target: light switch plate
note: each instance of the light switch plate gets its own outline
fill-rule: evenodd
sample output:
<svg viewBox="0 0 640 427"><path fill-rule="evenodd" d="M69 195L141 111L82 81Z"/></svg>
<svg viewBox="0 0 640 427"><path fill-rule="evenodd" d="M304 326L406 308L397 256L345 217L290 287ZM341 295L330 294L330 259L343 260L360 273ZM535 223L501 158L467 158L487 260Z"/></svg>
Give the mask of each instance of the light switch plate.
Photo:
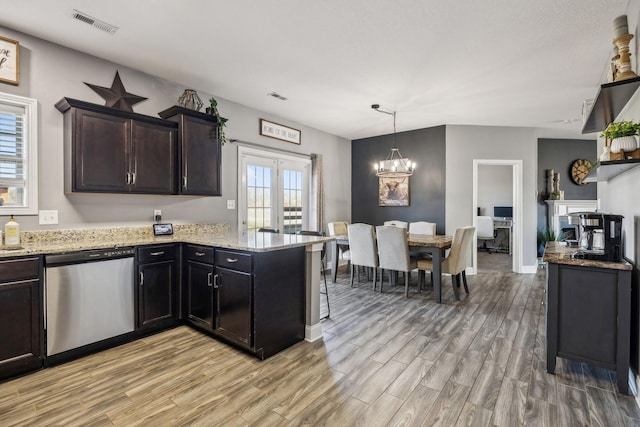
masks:
<svg viewBox="0 0 640 427"><path fill-rule="evenodd" d="M58 224L58 210L40 210L39 213L39 224L42 225L54 224Z"/></svg>
<svg viewBox="0 0 640 427"><path fill-rule="evenodd" d="M227 200L227 209L231 210L234 209L235 209L235 200Z"/></svg>

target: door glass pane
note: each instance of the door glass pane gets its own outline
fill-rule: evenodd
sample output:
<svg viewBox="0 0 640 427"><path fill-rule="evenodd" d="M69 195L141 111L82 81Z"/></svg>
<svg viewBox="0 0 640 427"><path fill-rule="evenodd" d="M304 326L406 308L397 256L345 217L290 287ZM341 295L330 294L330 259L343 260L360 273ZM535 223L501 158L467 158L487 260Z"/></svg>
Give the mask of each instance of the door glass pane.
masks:
<svg viewBox="0 0 640 427"><path fill-rule="evenodd" d="M247 165L247 227L248 231L254 231L262 227L272 227L271 214L271 168L257 165Z"/></svg>
<svg viewBox="0 0 640 427"><path fill-rule="evenodd" d="M303 221L302 212L302 172L284 169L283 174L283 219L284 217L283 230L284 233L295 234L297 231L302 230Z"/></svg>

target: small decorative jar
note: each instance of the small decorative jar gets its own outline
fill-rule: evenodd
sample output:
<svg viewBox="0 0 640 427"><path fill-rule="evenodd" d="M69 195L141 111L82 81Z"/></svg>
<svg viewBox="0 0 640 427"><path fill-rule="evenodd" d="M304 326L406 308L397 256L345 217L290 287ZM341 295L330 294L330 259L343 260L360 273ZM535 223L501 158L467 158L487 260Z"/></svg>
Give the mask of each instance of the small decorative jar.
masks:
<svg viewBox="0 0 640 427"><path fill-rule="evenodd" d="M618 153L621 151L627 152L634 151L637 147L637 142L635 136L623 136L625 137L614 138L611 143L611 153Z"/></svg>
<svg viewBox="0 0 640 427"><path fill-rule="evenodd" d="M599 157L600 162L605 161L609 161L610 159L611 147L607 146L603 146L602 152Z"/></svg>
<svg viewBox="0 0 640 427"><path fill-rule="evenodd" d="M196 91L192 89L185 89L184 93L179 97L178 102L180 106L197 111L198 111L202 108L203 104L202 100L199 97Z"/></svg>

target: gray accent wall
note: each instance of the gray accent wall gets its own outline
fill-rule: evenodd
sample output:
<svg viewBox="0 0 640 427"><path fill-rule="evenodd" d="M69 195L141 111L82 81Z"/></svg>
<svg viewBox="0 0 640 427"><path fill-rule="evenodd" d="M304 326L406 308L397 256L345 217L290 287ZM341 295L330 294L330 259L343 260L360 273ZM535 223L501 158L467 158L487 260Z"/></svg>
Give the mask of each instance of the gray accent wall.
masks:
<svg viewBox="0 0 640 427"><path fill-rule="evenodd" d="M375 173L374 163L386 158L393 146L392 135L386 135L356 140L352 141L352 196L351 207L353 223L361 222L380 226L385 220L424 221L437 223L437 233L445 234L445 192L446 188L445 163L445 126L436 127L397 133L395 138L397 147L402 155L417 163L416 171L409 181L409 199L410 203L408 207L400 207L378 206L378 178Z"/></svg>
<svg viewBox="0 0 640 427"><path fill-rule="evenodd" d="M538 155L537 190L538 201L537 208L537 226L539 230L546 229L548 204L544 201L548 198L548 191L546 175L548 170L552 169L560 174L560 189L565 193L563 197L567 200L597 200L597 183L590 183L582 185L575 184L571 178L571 167L574 161L580 159L586 159L593 163L597 158L597 143L595 139L583 139L579 140L565 139L553 139L539 138L538 143Z"/></svg>
<svg viewBox="0 0 640 427"><path fill-rule="evenodd" d="M181 81L172 82L0 26L0 35L20 41L20 82L18 86L0 83L0 91L38 100L39 210L59 210L59 225L38 226L38 217L34 215L16 217L23 231L47 229L80 228L152 224L154 209L162 209L163 221L175 223L228 223L234 231L237 227L237 209L227 209L227 200L238 200L237 145L247 143L264 148L291 152L304 155L316 153L322 156L325 172L322 186L325 190L324 204L326 221L351 219L351 141L275 116L217 97L220 114L229 119L226 129L227 138L240 141L226 144L222 150L222 197L63 193L63 116L53 105L64 96L103 105L105 101L82 82L110 87L117 69L127 92L149 98L133 107L136 113L157 117L157 113L177 103L178 98L186 88L192 88L187 75L180 77ZM302 143L297 145L259 135L259 118L267 119L302 130ZM212 94L195 87L201 99L206 102ZM0 211L0 224L4 224L9 218Z"/></svg>

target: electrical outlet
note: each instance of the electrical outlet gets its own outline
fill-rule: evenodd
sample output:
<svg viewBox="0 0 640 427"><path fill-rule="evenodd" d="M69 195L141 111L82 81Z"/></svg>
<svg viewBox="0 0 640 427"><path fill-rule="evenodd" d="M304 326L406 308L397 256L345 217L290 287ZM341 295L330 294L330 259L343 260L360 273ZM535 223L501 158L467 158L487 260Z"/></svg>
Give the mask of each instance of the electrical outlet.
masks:
<svg viewBox="0 0 640 427"><path fill-rule="evenodd" d="M39 224L41 225L54 224L58 224L58 210L40 210L39 213Z"/></svg>
<svg viewBox="0 0 640 427"><path fill-rule="evenodd" d="M227 209L231 210L234 209L235 209L235 200L227 200Z"/></svg>
<svg viewBox="0 0 640 427"><path fill-rule="evenodd" d="M161 221L162 217L162 213L161 210L157 209L155 209L153 214L154 220L158 222Z"/></svg>

